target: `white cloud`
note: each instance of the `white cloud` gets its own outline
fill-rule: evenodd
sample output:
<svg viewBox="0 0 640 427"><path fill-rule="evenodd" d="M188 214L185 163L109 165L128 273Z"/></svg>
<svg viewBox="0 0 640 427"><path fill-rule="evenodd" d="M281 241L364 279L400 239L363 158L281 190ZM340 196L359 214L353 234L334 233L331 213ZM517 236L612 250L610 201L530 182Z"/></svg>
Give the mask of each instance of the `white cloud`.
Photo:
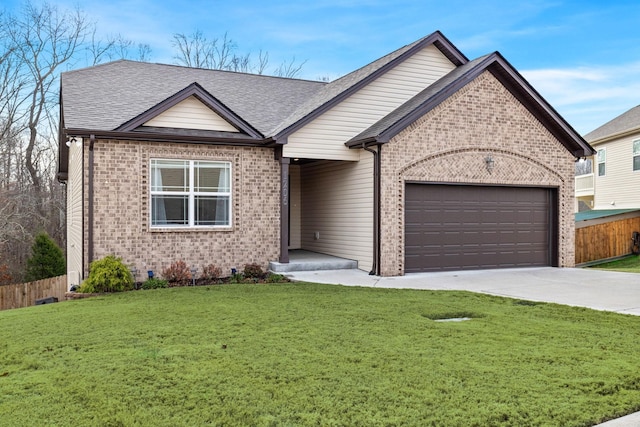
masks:
<svg viewBox="0 0 640 427"><path fill-rule="evenodd" d="M571 124L580 132L584 134L598 127L640 103L640 61L616 66L597 66L561 69L521 70L522 74L545 99Z"/></svg>

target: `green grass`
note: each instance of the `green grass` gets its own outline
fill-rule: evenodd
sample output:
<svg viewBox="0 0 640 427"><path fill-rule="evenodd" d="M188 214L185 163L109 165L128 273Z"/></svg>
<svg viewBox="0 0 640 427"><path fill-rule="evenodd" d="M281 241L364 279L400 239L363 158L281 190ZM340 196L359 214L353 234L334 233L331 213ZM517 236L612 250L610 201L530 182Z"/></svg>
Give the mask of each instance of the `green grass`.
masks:
<svg viewBox="0 0 640 427"><path fill-rule="evenodd" d="M636 255L632 255L622 259L614 261L596 265L589 268L612 270L624 272L640 273L640 256Z"/></svg>
<svg viewBox="0 0 640 427"><path fill-rule="evenodd" d="M373 289L310 284L280 284L276 285L232 285L140 291L0 312L0 424L10 426L204 426L587 426L640 409L640 372L638 368L640 318L579 308L499 298L471 293ZM473 317L465 322L435 322L446 317Z"/></svg>

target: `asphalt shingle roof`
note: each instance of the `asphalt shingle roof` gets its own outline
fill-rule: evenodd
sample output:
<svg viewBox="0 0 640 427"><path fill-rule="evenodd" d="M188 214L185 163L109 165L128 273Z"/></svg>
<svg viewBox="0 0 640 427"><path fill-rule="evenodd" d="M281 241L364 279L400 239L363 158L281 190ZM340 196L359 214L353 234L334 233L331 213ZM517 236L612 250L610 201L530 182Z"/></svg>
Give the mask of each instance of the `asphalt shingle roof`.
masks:
<svg viewBox="0 0 640 427"><path fill-rule="evenodd" d="M592 142L611 136L627 131L638 129L640 130L640 105L638 105L587 134L584 137L587 142Z"/></svg>
<svg viewBox="0 0 640 427"><path fill-rule="evenodd" d="M121 60L89 68L67 72L61 75L63 111L66 129L113 130L129 120L138 116L196 81L213 96L263 134L267 134L285 118L327 84L322 82L282 78L204 69L198 69L168 65Z"/></svg>
<svg viewBox="0 0 640 427"><path fill-rule="evenodd" d="M421 43L439 38L437 32L405 46L381 58L330 83L265 76L122 60L89 68L63 73L62 82L63 115L66 129L114 130L124 123L136 117L195 82L266 137L272 137L285 130L365 80L376 72Z"/></svg>

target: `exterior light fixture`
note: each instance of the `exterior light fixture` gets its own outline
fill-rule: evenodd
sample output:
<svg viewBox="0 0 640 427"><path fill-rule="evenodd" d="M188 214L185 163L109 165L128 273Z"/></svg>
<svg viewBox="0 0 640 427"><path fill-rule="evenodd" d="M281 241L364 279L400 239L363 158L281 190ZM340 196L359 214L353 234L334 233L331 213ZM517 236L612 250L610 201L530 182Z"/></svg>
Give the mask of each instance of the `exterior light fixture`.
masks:
<svg viewBox="0 0 640 427"><path fill-rule="evenodd" d="M137 284L138 283L137 281L138 269L134 266L135 267L131 267L129 270L132 276L134 281L134 285L135 289L138 289Z"/></svg>
<svg viewBox="0 0 640 427"><path fill-rule="evenodd" d="M190 270L191 275L192 279L192 286L195 286L196 277L197 271L197 267L192 267Z"/></svg>
<svg viewBox="0 0 640 427"><path fill-rule="evenodd" d="M66 141L65 145L68 147L70 147L72 143L76 143L76 146L81 146L81 142L76 139L75 137L71 137L70 139Z"/></svg>
<svg viewBox="0 0 640 427"><path fill-rule="evenodd" d="M487 171L491 174L493 170L495 165L495 161L491 155L487 155L484 160L485 160L486 167Z"/></svg>

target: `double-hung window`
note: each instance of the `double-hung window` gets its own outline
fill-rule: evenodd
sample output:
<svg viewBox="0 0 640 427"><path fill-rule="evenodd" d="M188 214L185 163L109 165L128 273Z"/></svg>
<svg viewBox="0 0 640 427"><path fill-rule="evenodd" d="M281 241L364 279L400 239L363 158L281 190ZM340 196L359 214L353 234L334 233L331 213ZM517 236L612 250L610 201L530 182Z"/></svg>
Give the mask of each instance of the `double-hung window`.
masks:
<svg viewBox="0 0 640 427"><path fill-rule="evenodd" d="M150 167L151 227L226 227L231 225L231 162L213 161L185 160L152 159Z"/></svg>
<svg viewBox="0 0 640 427"><path fill-rule="evenodd" d="M633 171L637 171L640 170L640 139L637 139L633 141Z"/></svg>
<svg viewBox="0 0 640 427"><path fill-rule="evenodd" d="M605 176L606 172L606 150L604 149L599 149L597 152L598 175L599 176Z"/></svg>

